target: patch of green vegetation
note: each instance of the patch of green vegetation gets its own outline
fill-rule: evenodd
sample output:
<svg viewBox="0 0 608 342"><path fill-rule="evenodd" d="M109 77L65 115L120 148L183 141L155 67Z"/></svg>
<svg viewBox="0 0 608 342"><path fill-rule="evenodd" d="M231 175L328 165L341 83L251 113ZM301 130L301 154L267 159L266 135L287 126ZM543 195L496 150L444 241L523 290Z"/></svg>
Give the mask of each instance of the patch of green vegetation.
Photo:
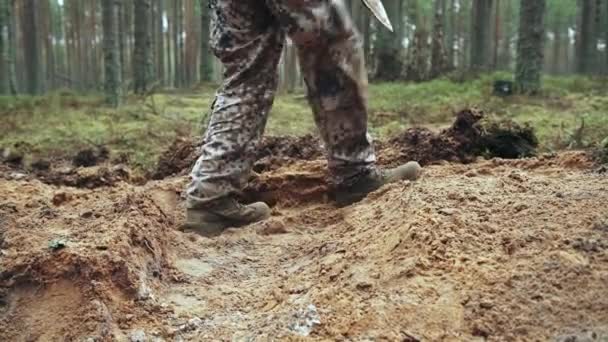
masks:
<svg viewBox="0 0 608 342"><path fill-rule="evenodd" d="M167 92L145 97L129 97L119 109L104 107L102 94L80 94L67 90L57 91L41 97L0 97L0 113L2 120L0 127L0 147L12 146L17 143L28 148L30 153L46 156L71 156L78 150L91 145L108 145L115 158L124 155L132 166L145 170L154 165L159 154L178 136L200 136L209 114L215 90L215 85L205 85L189 93ZM509 73L497 73L462 82L446 78L420 84L408 83L388 83L372 84L369 89L370 129L375 137L384 137L399 133L408 127L419 126L438 128L449 125L455 112L465 107L478 106L492 117L500 119L512 119L519 123L528 123L536 130L542 149L581 148L596 146L608 136L608 81L577 76L565 77L545 77L542 95L535 97L514 96L503 98L491 95L492 85L495 79L512 79ZM288 134L299 135L316 131L313 117L304 93L300 93L278 95L270 115L266 132L273 135Z"/></svg>

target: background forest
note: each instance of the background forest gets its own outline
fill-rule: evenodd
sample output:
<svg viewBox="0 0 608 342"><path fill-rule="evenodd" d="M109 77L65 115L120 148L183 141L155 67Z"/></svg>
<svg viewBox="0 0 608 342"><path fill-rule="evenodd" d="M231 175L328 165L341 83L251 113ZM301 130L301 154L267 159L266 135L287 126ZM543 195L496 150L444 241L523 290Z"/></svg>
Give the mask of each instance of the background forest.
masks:
<svg viewBox="0 0 608 342"><path fill-rule="evenodd" d="M207 0L0 0L0 84L2 123L0 146L10 146L27 140L28 149L40 153L68 152L87 144L108 145L118 152L124 152L135 165L147 167L176 136L198 135L213 96L214 86L222 80L222 67L211 53L208 40L210 19ZM347 0L347 4L363 38L368 71L372 81L370 118L373 133L379 136L391 135L411 126L444 127L458 109L475 105L496 116L530 124L535 128L545 149L598 145L608 134L606 89L608 70L608 0L433 0L383 0L395 30L394 34L382 27L359 0ZM301 134L315 131L305 99L295 48L288 42L280 66L280 93L269 122L270 134ZM496 80L514 81L515 96L492 96Z"/></svg>

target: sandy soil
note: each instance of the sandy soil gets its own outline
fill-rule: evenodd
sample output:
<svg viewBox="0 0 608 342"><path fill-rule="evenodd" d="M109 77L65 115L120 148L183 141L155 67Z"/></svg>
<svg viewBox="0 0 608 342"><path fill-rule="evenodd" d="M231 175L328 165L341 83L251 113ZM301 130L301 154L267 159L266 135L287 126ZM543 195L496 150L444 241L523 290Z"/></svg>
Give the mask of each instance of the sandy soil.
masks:
<svg viewBox="0 0 608 342"><path fill-rule="evenodd" d="M255 182L266 185L260 195L274 204L271 220L239 229L230 229L220 237L208 238L176 230L183 217L182 193L187 177L179 176L137 185L119 181L92 189L46 184L34 178L0 177L0 341L254 341L281 340L408 341L588 341L608 339L608 177L595 171L584 153L574 152L518 160L480 160L467 165L446 162L426 167L424 177L416 183L404 182L386 186L356 205L338 209L325 199L324 161L295 161L261 174Z"/></svg>

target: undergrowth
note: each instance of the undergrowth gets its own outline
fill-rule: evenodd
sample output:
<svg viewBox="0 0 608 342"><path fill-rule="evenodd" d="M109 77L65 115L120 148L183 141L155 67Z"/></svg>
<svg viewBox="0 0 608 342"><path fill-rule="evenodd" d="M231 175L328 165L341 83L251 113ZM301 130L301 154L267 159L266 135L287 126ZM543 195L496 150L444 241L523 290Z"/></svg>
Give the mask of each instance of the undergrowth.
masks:
<svg viewBox="0 0 608 342"><path fill-rule="evenodd" d="M2 120L0 127L0 149L17 145L27 153L47 157L72 155L78 150L91 145L103 145L110 148L115 158L126 160L134 167L145 170L153 166L159 154L178 136L200 136L209 114L214 92L214 85L205 85L195 91L183 92L165 92L145 97L128 97L119 109L103 107L101 94L80 94L67 90L56 91L40 97L23 96L13 97L0 97L0 113ZM568 77L545 77L543 93L536 97L513 96L504 98L491 95L493 81L497 79L511 79L508 73L495 73L464 82L453 81L447 78L419 84L409 83L388 83L372 84L369 89L370 131L377 138L394 135L411 126L424 126L438 129L449 125L455 112L465 107L476 106L485 110L490 116L499 119L512 119L519 123L528 123L535 129L542 150L596 147L608 137L608 80L574 76ZM282 94L277 97L265 133L274 135L289 134L298 135L316 131L314 121L304 93L300 92L293 94Z"/></svg>

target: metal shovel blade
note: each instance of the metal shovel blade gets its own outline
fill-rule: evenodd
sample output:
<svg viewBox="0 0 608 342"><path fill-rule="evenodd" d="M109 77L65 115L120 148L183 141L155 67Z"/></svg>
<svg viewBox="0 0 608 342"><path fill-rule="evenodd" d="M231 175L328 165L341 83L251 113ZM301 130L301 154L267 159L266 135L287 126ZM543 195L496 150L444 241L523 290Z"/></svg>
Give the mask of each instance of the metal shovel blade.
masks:
<svg viewBox="0 0 608 342"><path fill-rule="evenodd" d="M363 2L380 22L389 30L393 33L393 28L385 9L381 1L382 0L362 0Z"/></svg>

